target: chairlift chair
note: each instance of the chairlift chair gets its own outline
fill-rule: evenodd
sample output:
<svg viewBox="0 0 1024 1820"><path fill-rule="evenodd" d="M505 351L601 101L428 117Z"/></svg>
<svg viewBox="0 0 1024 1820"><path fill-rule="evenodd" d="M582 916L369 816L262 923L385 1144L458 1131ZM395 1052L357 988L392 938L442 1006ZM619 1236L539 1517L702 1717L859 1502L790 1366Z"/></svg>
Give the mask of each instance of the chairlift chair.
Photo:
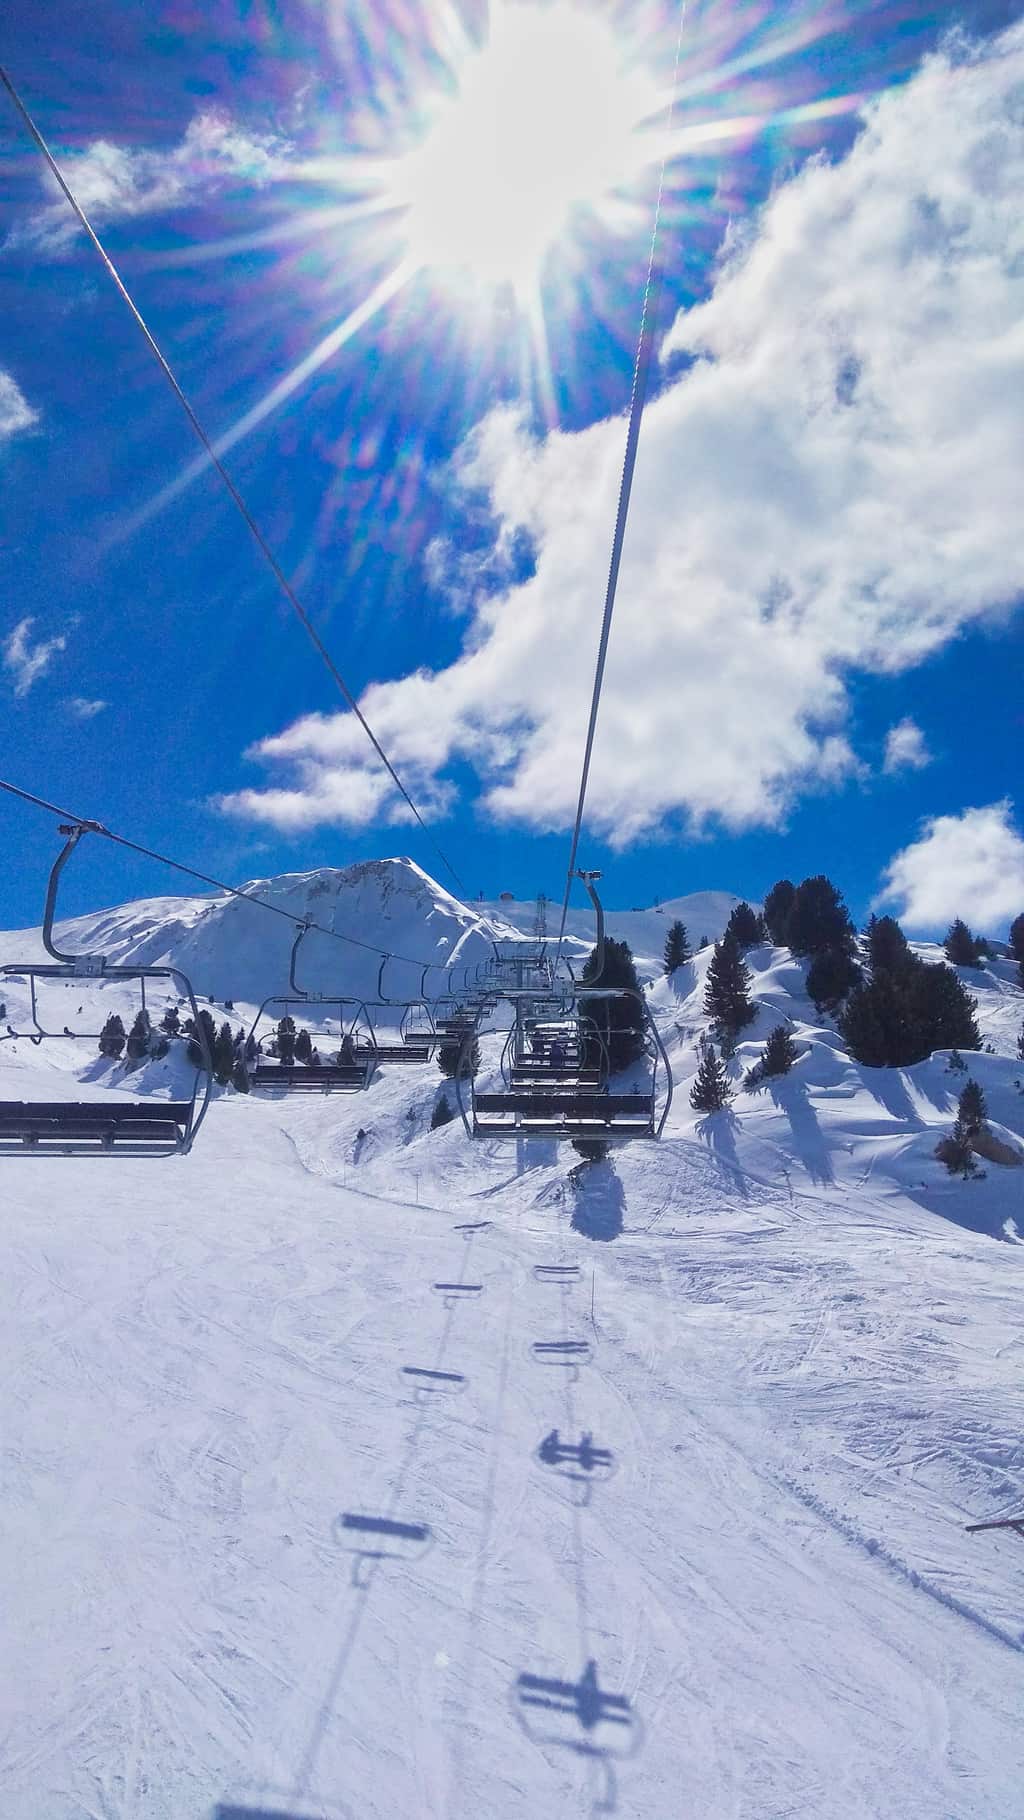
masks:
<svg viewBox="0 0 1024 1820"><path fill-rule="evenodd" d="M250 1084L254 1091L317 1092L356 1092L368 1089L375 1067L375 1049L368 1043L360 1047L356 1034L362 1021L372 1039L372 1028L361 1001L307 992L296 979L297 953L311 926L308 920L300 926L291 951L288 993L271 995L261 1003L248 1037L257 1050L256 1064L250 1071ZM308 1013L311 1007L335 1007L339 1025L339 1052L331 1062L286 1062L267 1058L262 1045L267 1039L256 1034L272 1007L278 1019L292 1015L292 1009Z"/></svg>
<svg viewBox="0 0 1024 1820"><path fill-rule="evenodd" d="M53 932L60 875L82 837L89 832L104 832L95 821L59 826L66 841L51 870L44 909L42 943L54 963L14 963L0 968L0 979L19 979L29 987L32 1030L12 1032L14 1037L26 1037L36 1045L63 1038L66 1032L47 1029L40 1018L39 982L112 982L140 986L141 1008L146 1011L146 982L164 981L189 1005L200 1059L190 1098L179 1101L154 1096L132 1100L108 1096L95 1101L45 1102L0 1101L0 1156L163 1156L188 1154L208 1108L213 1083L212 1058L193 989L184 972L171 966L113 965L101 954L72 955L56 947ZM101 1031L74 1031L77 1038L98 1041Z"/></svg>

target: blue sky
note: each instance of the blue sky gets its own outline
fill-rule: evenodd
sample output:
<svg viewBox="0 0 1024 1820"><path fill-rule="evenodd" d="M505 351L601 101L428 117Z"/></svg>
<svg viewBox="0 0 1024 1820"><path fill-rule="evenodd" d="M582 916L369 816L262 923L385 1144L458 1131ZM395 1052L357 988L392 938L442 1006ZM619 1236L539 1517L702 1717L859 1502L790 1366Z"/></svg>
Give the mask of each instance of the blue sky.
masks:
<svg viewBox="0 0 1024 1820"><path fill-rule="evenodd" d="M894 855L909 851L893 906L934 923L953 903L1000 934L1024 875L1013 798L1021 768L1022 578L1001 543L1014 472L1003 318L1009 235L997 205L1010 151L1001 143L985 176L986 133L1013 133L1003 102L1022 39L1000 38L1020 9L989 1L975 6L692 6L686 20L663 225L665 348L644 438L595 769L593 814L581 850L618 906L715 886L758 897L776 877L827 869L863 915ZM353 689L393 683L366 703L469 892L560 895L600 609L656 173L650 165L624 186L626 207L576 212L540 274L546 360L522 297L422 269L225 458ZM92 251L69 227L7 100L0 109L0 601L0 774L231 880L405 850L451 885L424 835L399 823L335 712L331 686L210 472L160 502L196 452L179 410ZM0 52L211 433L228 431L389 275L401 253L402 216L344 212L374 189L366 174L423 142L465 67L440 40L440 8L305 4L65 8L59 59L39 7L17 0L5 10ZM0 923L36 922L54 830L36 811L5 801ZM641 3L598 11L627 62L667 93L677 25L672 9ZM177 888L174 878L107 846L84 856L67 900L74 909ZM801 471L792 454L821 435L814 363L825 316L858 424ZM898 207L917 223L910 263L895 270L885 215ZM983 43L925 74L918 69L954 24ZM816 524L786 572L793 516ZM889 108L864 140L863 107L889 90ZM932 246L960 275L936 289ZM484 33L481 7L463 15L468 45ZM810 187L799 175L816 152L829 162ZM750 475L737 495L737 448L749 451ZM944 436L950 452L930 477L927 456ZM492 193L490 223L512 219Z"/></svg>

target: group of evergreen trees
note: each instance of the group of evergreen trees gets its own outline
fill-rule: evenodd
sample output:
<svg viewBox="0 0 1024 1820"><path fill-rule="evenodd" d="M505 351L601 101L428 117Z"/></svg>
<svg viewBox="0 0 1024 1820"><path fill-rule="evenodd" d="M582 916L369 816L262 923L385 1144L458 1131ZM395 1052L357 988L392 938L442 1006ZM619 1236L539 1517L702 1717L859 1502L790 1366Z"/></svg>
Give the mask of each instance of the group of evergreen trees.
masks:
<svg viewBox="0 0 1024 1820"><path fill-rule="evenodd" d="M868 1066L910 1066L941 1048L980 1049L981 1041L975 1017L976 1001L968 994L951 966L927 963L912 953L899 925L893 917L870 918L865 943L868 976L850 994L836 1021L855 1059Z"/></svg>
<svg viewBox="0 0 1024 1820"><path fill-rule="evenodd" d="M197 1068L203 1066L203 1045L193 1019L181 1020L177 1005L168 1006L155 1029L147 1009L140 1009L128 1034L118 1013L108 1015L100 1035L98 1045L100 1054L113 1060L125 1056L126 1063L137 1065L145 1059L161 1059L168 1054L171 1039L185 1039L187 1059ZM204 1008L199 1011L199 1020L212 1063L214 1078L221 1085L232 1084L240 1091L249 1092L248 1064L254 1059L255 1049L251 1036L247 1042L242 1031L235 1032L226 1019L218 1029L209 1011Z"/></svg>

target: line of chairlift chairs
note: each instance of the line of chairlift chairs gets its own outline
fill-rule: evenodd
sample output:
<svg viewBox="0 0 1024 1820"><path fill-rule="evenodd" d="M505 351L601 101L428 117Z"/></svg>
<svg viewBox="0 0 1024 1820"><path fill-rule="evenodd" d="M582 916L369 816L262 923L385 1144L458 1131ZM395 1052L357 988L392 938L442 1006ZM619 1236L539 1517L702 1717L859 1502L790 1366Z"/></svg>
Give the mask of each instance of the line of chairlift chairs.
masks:
<svg viewBox="0 0 1024 1820"><path fill-rule="evenodd" d="M660 1138L672 1100L672 1076L668 1058L643 994L582 983L565 955L552 957L546 943L531 938L495 939L489 960L474 969L449 968L436 999L428 995L428 976L438 964L424 965L416 999L391 999L383 992L390 954L381 958L376 1001L309 993L295 974L301 945L312 924L303 923L292 946L288 993L270 996L260 1007L247 1040L250 1083L255 1092L365 1091L380 1065L429 1062L440 1045L460 1048L454 1083L463 1124L469 1137L522 1140L533 1136L603 1140ZM0 1156L162 1156L188 1153L211 1104L213 1074L207 1034L191 984L181 970L170 966L115 965L101 955L73 955L56 947L53 930L60 875L90 823L62 826L65 843L50 872L41 939L52 961L4 965L0 975L28 985L31 1029L7 1032L0 1042L22 1036L37 1045L72 1034L47 1028L40 1015L39 984L109 982L138 986L142 1009L155 982L171 987L190 1015L200 1059L188 1100L107 1098L88 1101L0 1102ZM643 1080L624 1091L611 1085L609 1000L635 998L644 1032ZM291 1063L279 1053L278 1022L294 1013L328 1031L330 1011L336 1013L339 1047L335 1054ZM470 1062L473 1042L503 1002L513 1011L501 1057L501 1088L479 1091ZM604 954L604 917L594 884L599 873L581 873L598 921L593 978L600 978ZM380 1041L372 1014L402 1010L398 1041ZM100 1031L78 1030L74 1035L98 1040Z"/></svg>

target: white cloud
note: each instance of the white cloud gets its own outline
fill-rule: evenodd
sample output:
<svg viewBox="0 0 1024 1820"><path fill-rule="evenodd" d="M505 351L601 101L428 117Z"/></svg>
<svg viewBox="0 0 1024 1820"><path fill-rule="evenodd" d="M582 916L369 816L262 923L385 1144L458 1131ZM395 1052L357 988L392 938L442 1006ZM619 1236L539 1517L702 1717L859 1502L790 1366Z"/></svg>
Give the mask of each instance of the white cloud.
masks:
<svg viewBox="0 0 1024 1820"><path fill-rule="evenodd" d="M779 824L800 792L831 787L858 769L845 732L850 674L909 670L972 622L1008 613L1024 589L1018 494L1024 459L1024 262L1020 249L1020 197L1024 192L1024 24L980 48L932 57L912 81L868 107L861 135L841 163L814 162L776 193L750 231L733 242L709 301L676 319L665 347L694 357L646 411L591 781L587 825L624 842L678 818L739 828ZM478 428L458 462L457 479L485 490L497 522L497 554L528 538L537 558L529 580L474 598L462 657L448 668L371 686L362 705L388 746L434 789L451 759L469 760L483 780L485 813L545 829L565 828L574 809L624 439L621 419L536 440L516 413L499 409ZM227 807L283 826L364 815L369 756L352 717L310 717L255 750L260 759L285 766L281 787L227 799Z"/></svg>
<svg viewBox="0 0 1024 1820"><path fill-rule="evenodd" d="M0 442L33 425L38 419L38 414L28 403L13 377L6 370L0 369Z"/></svg>
<svg viewBox="0 0 1024 1820"><path fill-rule="evenodd" d="M179 144L161 149L130 148L97 139L83 151L59 156L58 162L73 192L96 228L115 219L163 211L175 207L235 179L262 185L277 173L288 151L285 142L272 135L245 131L220 111L207 111L194 116ZM8 244L30 241L41 251L56 253L65 250L80 230L74 215L53 180L47 176L47 188L56 198L8 235Z"/></svg>
<svg viewBox="0 0 1024 1820"><path fill-rule="evenodd" d="M890 775L904 769L919 770L927 767L932 760L923 732L911 718L907 717L890 728L886 737L883 770Z"/></svg>
<svg viewBox="0 0 1024 1820"><path fill-rule="evenodd" d="M913 930L942 930L958 915L983 932L995 935L1024 908L1024 839L1012 823L1012 804L1006 800L983 807L967 809L958 815L939 816L925 823L920 839L896 854L885 870L883 890L875 905L892 905Z"/></svg>
<svg viewBox="0 0 1024 1820"><path fill-rule="evenodd" d="M13 691L16 698L24 697L49 667L54 656L66 649L66 637L59 635L32 643L31 633L35 620L30 616L22 619L5 638L0 649L4 669L13 677Z"/></svg>
<svg viewBox="0 0 1024 1820"><path fill-rule="evenodd" d="M83 721L91 720L106 709L109 705L106 700L77 697L65 699L64 705L67 711L73 718Z"/></svg>

